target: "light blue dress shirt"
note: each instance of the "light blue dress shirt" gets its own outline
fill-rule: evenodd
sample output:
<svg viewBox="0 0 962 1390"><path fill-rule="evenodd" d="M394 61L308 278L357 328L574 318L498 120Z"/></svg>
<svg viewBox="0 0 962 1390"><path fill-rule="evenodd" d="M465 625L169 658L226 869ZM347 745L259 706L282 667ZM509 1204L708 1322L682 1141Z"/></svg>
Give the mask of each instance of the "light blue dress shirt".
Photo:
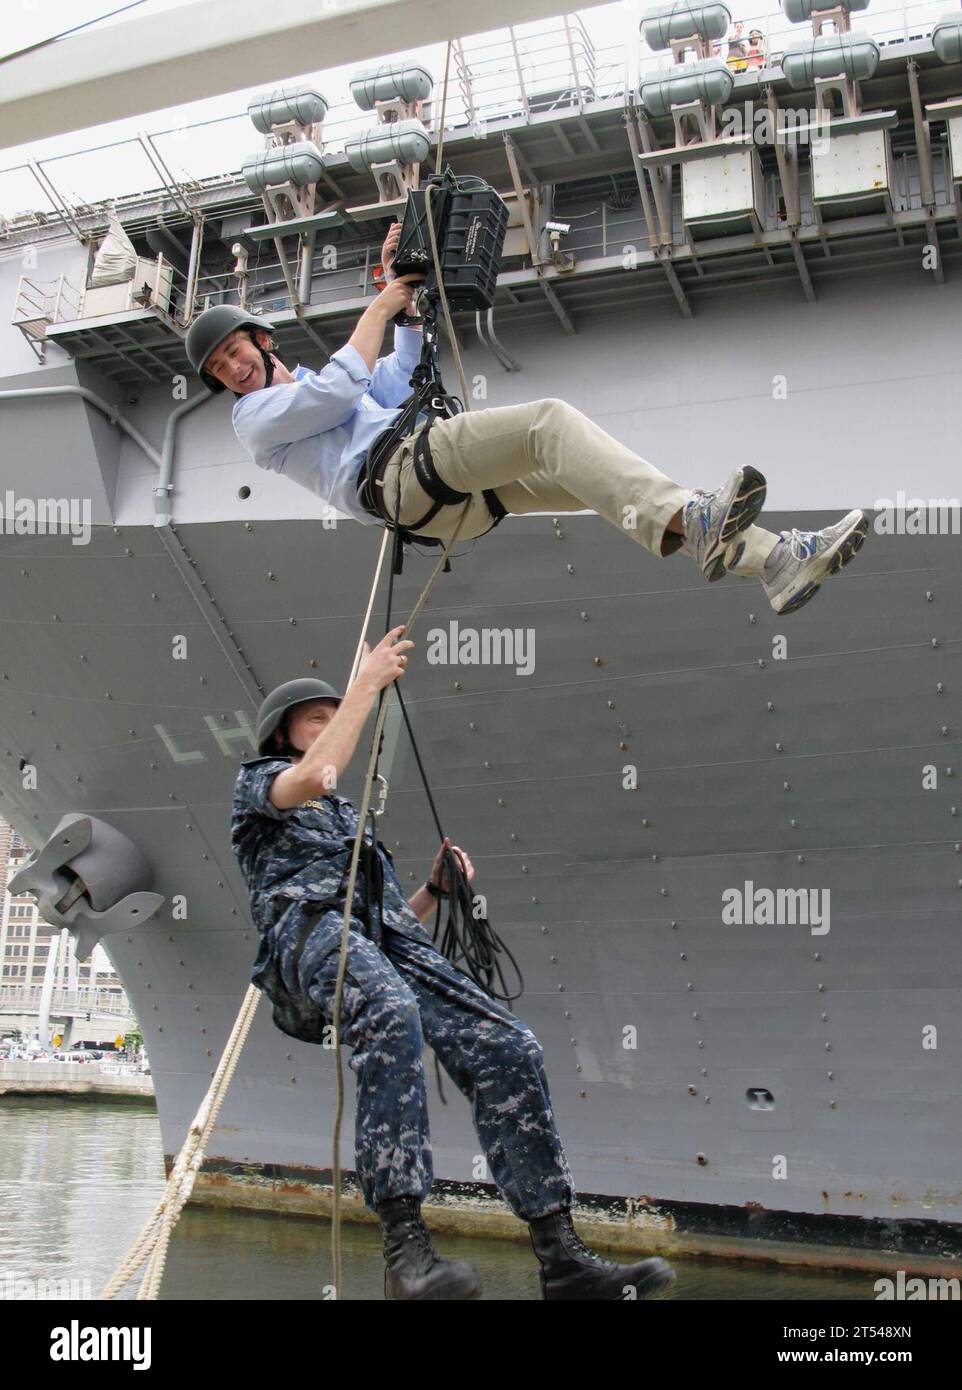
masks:
<svg viewBox="0 0 962 1390"><path fill-rule="evenodd" d="M294 372L296 381L258 390L235 401L232 418L236 435L257 466L278 473L305 486L333 506L365 524L382 524L359 505L356 493L357 475L374 438L398 419L400 405L413 393L410 378L421 357L422 333L416 328L394 325L394 353L378 359L372 373L357 349L347 344L335 351L320 372L299 365ZM422 410L415 423L429 418Z"/></svg>

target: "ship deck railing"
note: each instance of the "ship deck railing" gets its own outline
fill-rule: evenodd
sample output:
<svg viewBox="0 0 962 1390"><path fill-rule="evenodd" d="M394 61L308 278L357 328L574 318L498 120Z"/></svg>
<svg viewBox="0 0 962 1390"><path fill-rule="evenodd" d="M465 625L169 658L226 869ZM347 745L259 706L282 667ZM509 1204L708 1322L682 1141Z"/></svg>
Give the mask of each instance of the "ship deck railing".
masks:
<svg viewBox="0 0 962 1390"><path fill-rule="evenodd" d="M457 42L445 114L445 133L483 127L488 122L581 110L590 103L627 97L640 78L670 66L670 54L649 52L636 28L636 16L626 16L625 42L595 46L591 36L591 12L519 26ZM13 213L14 200L35 197L39 181L56 219L71 222L111 198L120 214L126 199L142 198L146 192L173 196L182 211L189 211L190 196L235 174L259 141L245 111L27 161L0 170L0 242L26 218L45 226L51 211ZM929 38L936 20L947 10L944 2L887 0L855 16L855 27L872 35L884 50ZM788 43L802 38L808 29L788 23L777 4L741 21L745 37L755 27L764 33L765 66L752 72L754 77L776 64ZM371 117L350 100L332 102L323 126L324 150L330 156L342 155L347 138L371 127ZM438 138L444 63L422 113L425 127ZM157 188L158 163L173 171L173 183ZM69 190L70 197L61 195L57 206L58 187ZM109 161L95 158L111 150Z"/></svg>
<svg viewBox="0 0 962 1390"><path fill-rule="evenodd" d="M455 43L444 125L445 142L463 162L491 120L521 151L530 131L534 151L544 128L574 122L592 144L591 124L617 139L644 74L670 66L670 55L649 52L637 30L637 14L626 17L625 43L595 45L589 12L521 26ZM197 238L203 218L232 218L234 227L253 225L264 209L236 171L257 138L246 112L36 160L18 168L46 188L57 220L87 245L106 216L90 199L109 196L131 236L142 235L160 219L168 230ZM231 269L200 269L194 281L162 254L139 263L151 284L121 286L112 312L86 313L87 293L64 275L45 282L28 266L20 279L12 318L41 362L51 341L126 381L149 381L185 370L183 337L196 312L219 302L237 303L238 281ZM249 307L285 321L286 349L333 348L323 337L323 322L361 312L378 291L371 273L381 249L365 240L363 222L357 236L339 240L336 270L313 265L310 292L303 304L292 303L280 258L269 241L259 241ZM625 136L625 167L611 178L613 198L597 197L589 214L571 205L571 232L564 249L578 259L571 279L607 273L608 263L633 246L643 256L657 255L664 230L654 233L645 214L631 209L635 173ZM806 198L795 231L800 241L815 234L826 248L830 237L890 231L901 249L923 212L932 233L937 220L962 237L959 191L952 187L944 144L935 148L936 207L924 209L904 139L893 160L895 199L879 221L868 214L825 229ZM930 33L944 5L890 2L854 16L856 29L874 34L885 56L916 57L931 50ZM742 19L742 35L761 29L766 66L735 73L734 99L758 104L786 45L809 34L808 26L789 24L779 8ZM771 268L787 226L779 209L778 176L769 160L763 171L765 218L750 240ZM506 256L499 284L512 295L533 280L560 285L539 246L528 246L520 255ZM703 282L700 260L743 253L737 235L694 244L676 215L671 237L679 268L690 261ZM348 135L372 126L372 117L348 101L332 104L323 126L324 151L331 158L342 152ZM422 112L426 128L439 136L443 66ZM21 247L30 230L22 220L0 222L0 246L16 234ZM370 201L356 191L363 180L338 166L332 175L352 187L347 204ZM214 148L234 159L233 173L210 175ZM478 154L490 163L499 153L507 169L500 141L490 141ZM564 325L566 317L556 289L545 296ZM504 197L516 210L519 190L504 178ZM145 168L166 181L145 193ZM83 193L67 200L57 189L80 184ZM674 293L682 304L685 291L673 280ZM3 205L4 171L0 171L0 210Z"/></svg>

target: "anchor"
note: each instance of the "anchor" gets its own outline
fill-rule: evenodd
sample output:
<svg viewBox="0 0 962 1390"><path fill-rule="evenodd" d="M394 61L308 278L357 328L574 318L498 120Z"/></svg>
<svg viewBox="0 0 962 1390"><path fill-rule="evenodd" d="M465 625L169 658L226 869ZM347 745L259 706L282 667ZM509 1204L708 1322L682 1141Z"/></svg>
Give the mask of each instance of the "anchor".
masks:
<svg viewBox="0 0 962 1390"><path fill-rule="evenodd" d="M9 894L30 893L36 898L41 917L52 925L70 930L74 937L77 959L85 960L102 937L144 925L165 902L163 895L136 888L153 880L150 865L136 845L114 826L88 815L70 813L63 816L45 845L7 883Z"/></svg>

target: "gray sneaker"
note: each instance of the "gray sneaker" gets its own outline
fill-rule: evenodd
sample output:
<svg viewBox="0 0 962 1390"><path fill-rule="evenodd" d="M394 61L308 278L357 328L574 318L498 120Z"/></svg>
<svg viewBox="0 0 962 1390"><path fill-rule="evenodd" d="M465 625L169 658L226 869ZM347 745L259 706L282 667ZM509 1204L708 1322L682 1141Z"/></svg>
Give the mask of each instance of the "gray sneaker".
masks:
<svg viewBox="0 0 962 1390"><path fill-rule="evenodd" d="M683 510L684 548L695 559L707 580L716 582L740 556L745 544L728 549L734 537L752 525L764 506L767 480L755 469L748 465L734 470L723 487L713 492L695 490Z"/></svg>
<svg viewBox="0 0 962 1390"><path fill-rule="evenodd" d="M853 509L838 523L818 531L782 531L780 540L767 560L761 577L763 586L776 613L795 612L813 597L826 577L835 574L851 560L861 547L868 532L868 522L863 512Z"/></svg>

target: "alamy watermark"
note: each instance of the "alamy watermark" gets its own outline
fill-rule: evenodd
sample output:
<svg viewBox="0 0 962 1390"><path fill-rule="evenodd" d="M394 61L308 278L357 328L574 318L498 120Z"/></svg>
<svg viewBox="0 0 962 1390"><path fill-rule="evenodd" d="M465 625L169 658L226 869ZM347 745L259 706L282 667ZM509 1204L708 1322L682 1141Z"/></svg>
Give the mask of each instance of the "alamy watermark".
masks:
<svg viewBox="0 0 962 1390"><path fill-rule="evenodd" d="M875 505L874 531L881 535L927 535L962 534L962 505L958 499L906 497L905 491L898 490L894 500L887 497L877 499Z"/></svg>
<svg viewBox="0 0 962 1390"><path fill-rule="evenodd" d="M89 544L91 537L91 498L72 498L18 497L8 488L0 499L0 532L10 535L38 535L65 532L71 534L73 544Z"/></svg>
<svg viewBox="0 0 962 1390"><path fill-rule="evenodd" d="M939 1300L958 1301L962 1295L959 1277L907 1277L904 1270L898 1269L894 1280L888 1277L880 1277L873 1285L877 1301L891 1300Z"/></svg>
<svg viewBox="0 0 962 1390"><path fill-rule="evenodd" d="M131 1361L134 1370L145 1370L151 1367L151 1327L113 1326L81 1326L78 1319L72 1319L68 1325L54 1327L51 1332L50 1359L54 1361Z"/></svg>
<svg viewBox="0 0 962 1390"><path fill-rule="evenodd" d="M535 664L535 629L481 628L460 627L457 620L451 620L447 629L436 627L429 630L427 636L426 660L431 664L446 665L513 665L517 675L531 675Z"/></svg>
<svg viewBox="0 0 962 1390"><path fill-rule="evenodd" d="M830 139L831 113L826 110L814 110L780 107L773 113L766 104L755 109L754 103L749 99L744 105L726 108L721 115L718 132L720 139L738 139L749 135L753 144L761 145L810 144L816 153L821 152L821 146L826 148Z"/></svg>
<svg viewBox="0 0 962 1390"><path fill-rule="evenodd" d="M36 1300L89 1300L93 1297L90 1279L64 1276L26 1276L7 1270L0 1278L0 1300L13 1301Z"/></svg>
<svg viewBox="0 0 962 1390"><path fill-rule="evenodd" d="M722 893L722 920L724 924L761 925L810 925L811 935L824 935L830 931L830 889L778 889L756 888L753 881L747 880L742 888L726 888Z"/></svg>

